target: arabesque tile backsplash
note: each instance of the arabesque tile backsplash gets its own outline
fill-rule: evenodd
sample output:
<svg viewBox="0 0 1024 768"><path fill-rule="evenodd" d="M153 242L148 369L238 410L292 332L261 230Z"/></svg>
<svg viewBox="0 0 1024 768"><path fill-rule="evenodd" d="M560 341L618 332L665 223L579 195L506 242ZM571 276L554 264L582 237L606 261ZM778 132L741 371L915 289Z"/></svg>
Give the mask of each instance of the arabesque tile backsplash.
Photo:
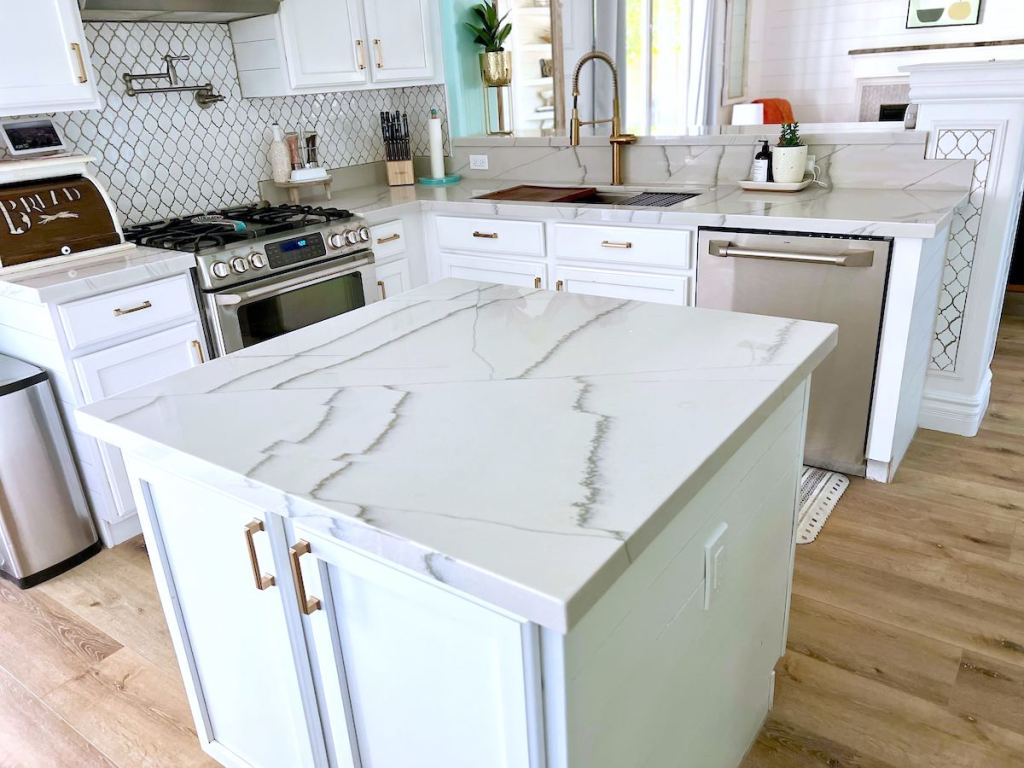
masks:
<svg viewBox="0 0 1024 768"><path fill-rule="evenodd" d="M228 26L219 24L157 23L103 23L85 23L104 109L53 115L71 149L93 155L99 176L106 185L126 225L253 201L259 198L258 182L271 176L266 153L274 120L287 129L310 128L318 133L322 165L336 168L384 160L379 128L379 111L392 110L408 111L415 154L428 154L427 118L432 107L445 114L445 87L438 85L245 100L240 93ZM192 55L191 62L179 62L177 68L182 84L212 83L216 92L226 96L225 101L201 110L190 93L126 96L121 74L161 71L163 54Z"/></svg>

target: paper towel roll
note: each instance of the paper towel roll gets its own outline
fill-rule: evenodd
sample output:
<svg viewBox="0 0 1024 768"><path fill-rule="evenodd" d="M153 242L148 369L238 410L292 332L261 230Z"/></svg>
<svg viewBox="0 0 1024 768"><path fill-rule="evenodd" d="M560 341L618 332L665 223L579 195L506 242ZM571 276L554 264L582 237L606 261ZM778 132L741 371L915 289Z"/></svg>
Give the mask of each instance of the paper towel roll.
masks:
<svg viewBox="0 0 1024 768"><path fill-rule="evenodd" d="M442 131L442 122L440 117L431 117L429 121L429 146L431 166L431 176L436 179L444 178L446 174L445 172L444 155Z"/></svg>

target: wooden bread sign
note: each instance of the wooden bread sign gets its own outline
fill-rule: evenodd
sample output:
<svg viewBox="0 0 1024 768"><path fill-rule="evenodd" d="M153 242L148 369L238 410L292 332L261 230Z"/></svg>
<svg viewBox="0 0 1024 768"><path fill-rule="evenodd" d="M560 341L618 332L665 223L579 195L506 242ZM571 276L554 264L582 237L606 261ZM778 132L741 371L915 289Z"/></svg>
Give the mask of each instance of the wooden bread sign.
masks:
<svg viewBox="0 0 1024 768"><path fill-rule="evenodd" d="M91 180L79 175L60 178L30 181L0 186L0 268L8 267L120 244L122 240L106 200Z"/></svg>

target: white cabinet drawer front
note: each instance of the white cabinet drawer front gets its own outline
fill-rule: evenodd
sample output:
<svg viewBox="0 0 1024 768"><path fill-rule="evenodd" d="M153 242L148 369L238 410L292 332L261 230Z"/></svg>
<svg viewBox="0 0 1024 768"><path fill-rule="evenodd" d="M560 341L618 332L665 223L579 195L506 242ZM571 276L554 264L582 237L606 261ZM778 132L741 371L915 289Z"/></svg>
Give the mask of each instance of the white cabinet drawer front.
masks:
<svg viewBox="0 0 1024 768"><path fill-rule="evenodd" d="M555 290L610 298L643 301L684 306L692 303L691 279L683 275L668 275L561 267L556 270Z"/></svg>
<svg viewBox="0 0 1024 768"><path fill-rule="evenodd" d="M404 225L400 219L390 222L376 225L370 228L371 236L370 244L377 262L382 262L393 256L406 252L406 239Z"/></svg>
<svg viewBox="0 0 1024 768"><path fill-rule="evenodd" d="M443 253L441 257L442 276L510 285L526 288L547 288L547 266L543 263L535 263L511 260L469 256Z"/></svg>
<svg viewBox="0 0 1024 768"><path fill-rule="evenodd" d="M642 265L666 268L690 269L692 261L693 234L687 230L653 229L581 225L556 224L553 228L553 247L557 258L593 261L605 261L631 265Z"/></svg>
<svg viewBox="0 0 1024 768"><path fill-rule="evenodd" d="M185 321L195 319L193 291L187 275L146 284L73 302L58 307L70 350L129 335L148 328L153 328L180 320Z"/></svg>
<svg viewBox="0 0 1024 768"><path fill-rule="evenodd" d="M539 258L544 255L544 229L540 222L452 217L436 217L439 246L442 250L466 251L475 253L516 255Z"/></svg>

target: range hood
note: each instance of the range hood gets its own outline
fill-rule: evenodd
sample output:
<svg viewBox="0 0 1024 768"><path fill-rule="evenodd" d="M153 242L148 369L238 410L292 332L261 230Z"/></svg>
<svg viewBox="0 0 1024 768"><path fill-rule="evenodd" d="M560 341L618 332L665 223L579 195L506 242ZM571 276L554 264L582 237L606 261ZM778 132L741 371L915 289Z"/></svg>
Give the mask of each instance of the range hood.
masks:
<svg viewBox="0 0 1024 768"><path fill-rule="evenodd" d="M83 20L91 21L146 21L205 22L224 23L240 19L276 13L279 9L280 0L79 0Z"/></svg>

